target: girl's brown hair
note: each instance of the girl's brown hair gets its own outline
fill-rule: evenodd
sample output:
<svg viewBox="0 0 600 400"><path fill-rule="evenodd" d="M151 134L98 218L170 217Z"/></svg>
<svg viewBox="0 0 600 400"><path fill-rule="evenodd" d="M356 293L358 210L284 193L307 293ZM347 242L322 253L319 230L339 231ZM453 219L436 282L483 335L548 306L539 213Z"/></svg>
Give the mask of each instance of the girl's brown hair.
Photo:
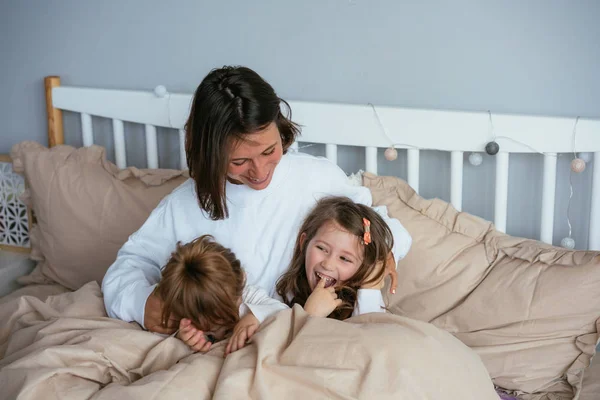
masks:
<svg viewBox="0 0 600 400"><path fill-rule="evenodd" d="M299 126L291 121L291 110L287 102L278 97L272 87L254 71L245 67L226 67L213 70L205 77L198 87L194 95L189 116L185 125L186 137L185 142L186 156L190 177L194 179L200 207L214 220L220 220L228 217L225 188L227 171L229 160L229 147L233 140L243 140L245 136L262 130L273 122L277 125L282 141L284 155L300 133ZM285 104L288 110L288 116L283 115L280 106L281 102Z"/></svg>
<svg viewBox="0 0 600 400"><path fill-rule="evenodd" d="M380 281L385 273L384 268L369 281L366 280L377 263L385 263L389 253L393 247L393 236L390 229L381 216L370 207L356 203L346 197L329 197L319 200L314 208L304 221L297 238L289 270L278 280L276 288L277 292L286 302L290 306L297 304L303 306L310 295L311 291L306 273L305 262L309 242L314 238L320 228L328 222L333 222L349 233L356 236L362 240L365 231L363 217L371 221L370 228L372 242L364 246L364 251L362 263L353 277L344 283L342 287L336 289L339 298L343 300L343 304L328 317L342 320L351 316L357 299L357 290L363 285ZM301 240L302 233L307 235Z"/></svg>
<svg viewBox="0 0 600 400"><path fill-rule="evenodd" d="M198 330L209 330L216 326L232 329L239 320L239 303L245 283L245 276L239 261L231 251L214 241L213 236L205 235L183 245L179 242L162 272L162 278L155 292L163 302L162 322L164 327L172 315L178 319L183 318L189 318Z"/></svg>

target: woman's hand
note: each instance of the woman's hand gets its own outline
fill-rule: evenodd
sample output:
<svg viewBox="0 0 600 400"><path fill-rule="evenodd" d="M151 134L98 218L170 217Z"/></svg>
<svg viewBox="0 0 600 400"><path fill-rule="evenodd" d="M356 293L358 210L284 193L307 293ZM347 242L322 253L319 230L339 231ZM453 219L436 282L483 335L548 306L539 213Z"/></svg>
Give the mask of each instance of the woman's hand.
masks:
<svg viewBox="0 0 600 400"><path fill-rule="evenodd" d="M330 314L343 303L341 299L339 299L335 291L334 287L325 288L325 279L321 279L313 291L308 298L304 306L304 310L309 314L313 316L326 317Z"/></svg>
<svg viewBox="0 0 600 400"><path fill-rule="evenodd" d="M204 353L210 350L212 342L207 339L203 331L199 330L192 324L190 319L184 318L180 321L179 330L177 337L180 339L194 351Z"/></svg>
<svg viewBox="0 0 600 400"><path fill-rule="evenodd" d="M384 287L386 272L382 274L382 269L387 267L387 264L384 268L383 262L378 262L374 266L362 285L361 284L361 289L376 289L380 290ZM382 276L379 281L375 280L378 275Z"/></svg>
<svg viewBox="0 0 600 400"><path fill-rule="evenodd" d="M145 304L144 321L144 327L149 331L164 334L171 334L175 332L177 328L178 322L173 316L170 317L166 327L161 324L163 304L160 298L152 291Z"/></svg>
<svg viewBox="0 0 600 400"><path fill-rule="evenodd" d="M386 260L385 271L384 277L385 276L389 275L391 280L390 289L390 294L395 294L397 286L397 277L396 264L395 259L392 253L393 252L389 252Z"/></svg>
<svg viewBox="0 0 600 400"><path fill-rule="evenodd" d="M240 319L234 328L233 333L226 347L225 356L242 348L246 345L247 341L251 338L258 329L260 324L257 318L250 312L246 315Z"/></svg>
<svg viewBox="0 0 600 400"><path fill-rule="evenodd" d="M384 286L384 281L385 277L389 275L391 279L390 289L390 293L395 294L396 289L397 285L397 276L395 260L391 251L386 259L385 266L385 270L381 280L373 282L373 280L381 271L382 263L377 263L365 281L368 282L360 287L363 289L377 289L381 290Z"/></svg>

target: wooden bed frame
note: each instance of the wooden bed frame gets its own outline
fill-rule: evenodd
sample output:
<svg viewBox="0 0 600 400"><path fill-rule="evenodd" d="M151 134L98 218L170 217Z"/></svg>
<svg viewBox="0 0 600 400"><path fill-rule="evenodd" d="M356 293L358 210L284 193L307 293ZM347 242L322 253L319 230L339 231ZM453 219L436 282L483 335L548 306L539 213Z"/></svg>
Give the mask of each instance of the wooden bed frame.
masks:
<svg viewBox="0 0 600 400"><path fill-rule="evenodd" d="M337 163L337 145L364 147L366 161L365 170L377 174L378 149L393 146L398 149L407 149L408 182L418 193L419 187L419 150L438 150L451 152L451 203L458 211L462 209L463 174L464 152L483 152L487 143L495 139L502 147L495 157L496 163L494 224L501 231L506 231L509 158L511 153L543 153L544 167L540 240L552 244L554 224L554 212L558 153L594 152L589 237L589 250L600 250L600 137L600 120L581 118L565 118L454 111L431 110L361 105L290 101L294 120L302 125L302 142L325 144L326 157ZM184 149L184 126L188 113L192 95L145 91L113 90L61 86L59 76L48 76L45 81L48 127L48 143L50 147L64 143L62 109L80 113L84 147L93 144L92 115L112 119L116 163L121 169L127 166L124 135L124 121L145 125L147 162L149 168L158 168L157 127L165 127L179 130L180 167L186 169Z"/></svg>

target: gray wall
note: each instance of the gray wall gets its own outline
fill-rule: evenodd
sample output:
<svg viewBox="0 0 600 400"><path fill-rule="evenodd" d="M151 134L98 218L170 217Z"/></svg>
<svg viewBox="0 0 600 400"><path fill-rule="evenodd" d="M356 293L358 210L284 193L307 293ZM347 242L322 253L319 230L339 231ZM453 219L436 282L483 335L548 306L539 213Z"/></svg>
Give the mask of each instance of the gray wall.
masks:
<svg viewBox="0 0 600 400"><path fill-rule="evenodd" d="M53 74L61 75L64 84L149 90L161 83L171 91L192 92L210 68L227 64L243 64L255 69L271 83L283 98L292 99L417 107L567 116L600 117L600 1L543 0L451 1L346 0L183 1L133 0L96 2L72 0L0 1L0 115L0 153L7 153L12 145L22 140L46 141L43 76ZM538 155L518 155L511 158L508 233L535 238L539 235L539 211L543 158ZM465 210L493 220L493 159L486 156L482 167L465 166ZM449 155L428 151L422 155L421 194L449 200ZM586 248L589 219L591 168L573 178L575 194L571 206L574 237L578 248ZM556 244L567 232L566 211L569 194L568 173L569 154L559 157L555 232ZM364 156L354 148L343 149L339 160L348 173L364 166ZM406 177L405 154L401 152L398 162L380 162L380 173ZM165 166L174 166L177 149L174 135L166 135L159 145L166 151ZM77 144L78 116L65 114L66 138ZM127 141L144 144L141 127L131 126L132 135ZM109 121L94 120L98 131L110 131ZM143 166L144 160L130 153L131 162ZM110 137L95 139L111 149ZM305 150L324 154L324 150L314 146Z"/></svg>

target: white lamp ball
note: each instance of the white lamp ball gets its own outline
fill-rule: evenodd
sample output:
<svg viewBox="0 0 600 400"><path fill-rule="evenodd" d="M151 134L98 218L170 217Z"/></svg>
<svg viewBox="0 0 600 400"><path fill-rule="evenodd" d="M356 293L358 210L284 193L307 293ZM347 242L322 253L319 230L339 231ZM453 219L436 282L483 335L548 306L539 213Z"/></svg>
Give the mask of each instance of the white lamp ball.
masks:
<svg viewBox="0 0 600 400"><path fill-rule="evenodd" d="M584 171L586 167L586 165L585 161L580 158L575 158L571 163L571 169L573 172L580 173Z"/></svg>
<svg viewBox="0 0 600 400"><path fill-rule="evenodd" d="M580 160L581 159L586 163L588 163L592 161L592 153L590 152L580 152L582 153L578 153L577 156Z"/></svg>
<svg viewBox="0 0 600 400"><path fill-rule="evenodd" d="M397 159L398 154L396 149L392 147L388 148L387 148L384 153L385 158L389 161L392 161Z"/></svg>
<svg viewBox="0 0 600 400"><path fill-rule="evenodd" d="M483 159L481 154L479 153L471 153L468 158L469 161L471 165L476 166L478 166L482 164Z"/></svg>
<svg viewBox="0 0 600 400"><path fill-rule="evenodd" d="M572 249L574 249L575 245L575 240L570 237L566 237L561 240L561 246L565 248Z"/></svg>
<svg viewBox="0 0 600 400"><path fill-rule="evenodd" d="M166 96L168 92L165 86L161 85L155 86L154 93L156 96L161 98Z"/></svg>

